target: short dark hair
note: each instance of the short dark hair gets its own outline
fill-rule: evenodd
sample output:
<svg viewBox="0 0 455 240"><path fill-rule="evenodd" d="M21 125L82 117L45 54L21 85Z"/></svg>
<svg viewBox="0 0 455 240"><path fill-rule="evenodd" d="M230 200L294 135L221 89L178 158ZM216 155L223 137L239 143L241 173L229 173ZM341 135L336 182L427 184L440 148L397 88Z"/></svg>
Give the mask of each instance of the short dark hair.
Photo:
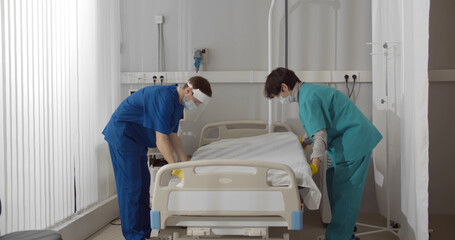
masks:
<svg viewBox="0 0 455 240"><path fill-rule="evenodd" d="M203 77L199 76L192 76L188 81L193 87L194 89L198 89L205 94L210 97L212 97L212 93L211 86L208 80ZM188 87L188 84L185 84L183 88L185 88L184 89Z"/></svg>
<svg viewBox="0 0 455 240"><path fill-rule="evenodd" d="M281 89L281 84L284 83L289 87L293 89L296 83L301 82L300 80L292 70L286 68L280 67L271 72L268 76L264 87L264 96L271 99L278 95L280 93Z"/></svg>

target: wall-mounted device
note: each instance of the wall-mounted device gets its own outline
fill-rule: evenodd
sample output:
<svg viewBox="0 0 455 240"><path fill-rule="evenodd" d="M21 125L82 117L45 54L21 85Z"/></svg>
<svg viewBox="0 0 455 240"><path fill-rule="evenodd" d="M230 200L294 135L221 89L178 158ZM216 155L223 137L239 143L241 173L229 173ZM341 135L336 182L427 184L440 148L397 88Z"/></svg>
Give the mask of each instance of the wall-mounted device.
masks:
<svg viewBox="0 0 455 240"><path fill-rule="evenodd" d="M130 89L129 91L129 95L131 95L140 89Z"/></svg>
<svg viewBox="0 0 455 240"><path fill-rule="evenodd" d="M193 52L194 65L196 73L201 69L202 71L202 67L201 64L206 65L208 62L208 49L206 48L195 48L194 47Z"/></svg>
<svg viewBox="0 0 455 240"><path fill-rule="evenodd" d="M157 70L159 72L161 72L165 70L165 66L164 55L165 55L164 50L164 37L163 30L164 20L164 16L162 15L156 15L155 18L155 22L157 25L158 32L157 37L157 42L158 46L157 53L157 65L158 63Z"/></svg>

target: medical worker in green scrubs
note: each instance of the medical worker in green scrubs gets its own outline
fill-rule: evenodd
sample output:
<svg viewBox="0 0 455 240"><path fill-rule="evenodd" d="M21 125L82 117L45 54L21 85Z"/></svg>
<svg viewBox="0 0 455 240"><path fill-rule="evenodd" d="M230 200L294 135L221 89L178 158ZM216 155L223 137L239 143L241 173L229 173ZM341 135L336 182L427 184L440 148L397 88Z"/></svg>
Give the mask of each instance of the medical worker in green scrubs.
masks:
<svg viewBox="0 0 455 240"><path fill-rule="evenodd" d="M303 145L314 143L310 166L313 174L317 172L321 159L326 151L332 160L332 164L327 170L326 175L328 195L332 212L332 219L326 230L325 239L330 240L351 240L356 238L353 233L359 210L372 151L382 138L377 129L345 94L331 87L301 82L292 70L284 68L277 68L268 75L264 88L264 93L266 97L271 99L276 97L284 104L298 101L299 109L299 117L307 136L303 141Z"/></svg>
<svg viewBox="0 0 455 240"><path fill-rule="evenodd" d="M157 148L161 153L168 163L175 163L173 152L177 155L180 161L189 161L183 150L182 142L177 134L180 119L183 113L183 109L194 110L201 104L207 104L212 96L211 84L203 77L196 76L189 79L182 88L175 85L149 86L138 90L123 101L113 114L103 133L109 146L116 183L121 222L123 236L128 240L141 240L150 237L151 230L150 221L150 199L149 195L150 177L147 160L147 148Z"/></svg>

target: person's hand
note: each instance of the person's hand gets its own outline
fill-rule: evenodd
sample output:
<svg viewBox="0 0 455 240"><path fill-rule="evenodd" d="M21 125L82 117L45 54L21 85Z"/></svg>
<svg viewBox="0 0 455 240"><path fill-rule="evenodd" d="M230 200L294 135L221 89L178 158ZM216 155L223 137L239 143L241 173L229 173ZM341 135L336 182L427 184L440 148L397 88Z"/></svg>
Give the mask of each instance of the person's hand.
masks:
<svg viewBox="0 0 455 240"><path fill-rule="evenodd" d="M320 164L320 159L318 158L313 158L312 160L312 164L311 162L310 167L312 174L313 175L318 172L318 167Z"/></svg>
<svg viewBox="0 0 455 240"><path fill-rule="evenodd" d="M173 170L172 170L171 174L176 176L181 180L182 180L184 175L183 173L184 172L179 169L175 169Z"/></svg>
<svg viewBox="0 0 455 240"><path fill-rule="evenodd" d="M301 144L303 149L306 150L307 150L307 148L308 146L304 143L302 138L300 136L299 140Z"/></svg>
<svg viewBox="0 0 455 240"><path fill-rule="evenodd" d="M310 166L310 167L312 174L313 175L318 172L318 167L315 163L311 163Z"/></svg>

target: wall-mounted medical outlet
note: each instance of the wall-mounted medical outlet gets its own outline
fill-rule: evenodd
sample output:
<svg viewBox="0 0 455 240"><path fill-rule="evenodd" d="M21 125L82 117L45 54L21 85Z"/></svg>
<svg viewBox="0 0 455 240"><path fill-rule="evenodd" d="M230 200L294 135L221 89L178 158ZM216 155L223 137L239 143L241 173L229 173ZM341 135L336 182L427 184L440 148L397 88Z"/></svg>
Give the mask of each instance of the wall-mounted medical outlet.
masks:
<svg viewBox="0 0 455 240"><path fill-rule="evenodd" d="M354 75L356 79L356 83L360 81L360 72L358 71L335 71L333 72L332 73L332 81L330 82L346 82L346 80L351 83L354 81L354 77L353 77Z"/></svg>
<svg viewBox="0 0 455 240"><path fill-rule="evenodd" d="M168 84L168 73L166 72L147 72L145 73L138 73L137 75L137 79L136 83L143 83L155 85L161 85Z"/></svg>
<svg viewBox="0 0 455 240"><path fill-rule="evenodd" d="M158 78L159 80L161 85L165 84L168 80L167 79L167 74L165 73L160 73L158 74Z"/></svg>
<svg viewBox="0 0 455 240"><path fill-rule="evenodd" d="M155 73L152 77L153 84L156 85L158 78L156 74Z"/></svg>
<svg viewBox="0 0 455 240"><path fill-rule="evenodd" d="M205 65L208 64L208 48L193 48L193 56L194 54L197 50L200 50L201 52L201 61L200 63Z"/></svg>
<svg viewBox="0 0 455 240"><path fill-rule="evenodd" d="M151 77L151 83L153 83L153 85L162 85L167 84L168 80L167 77L167 73L165 72L155 72L153 73L149 73L149 74Z"/></svg>

